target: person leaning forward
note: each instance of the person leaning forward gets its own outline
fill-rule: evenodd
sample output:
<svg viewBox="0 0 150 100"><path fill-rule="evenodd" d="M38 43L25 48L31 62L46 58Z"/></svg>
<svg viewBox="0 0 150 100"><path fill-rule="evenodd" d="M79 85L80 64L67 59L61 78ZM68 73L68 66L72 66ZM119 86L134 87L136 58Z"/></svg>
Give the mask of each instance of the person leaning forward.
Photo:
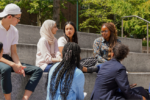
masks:
<svg viewBox="0 0 150 100"><path fill-rule="evenodd" d="M131 87L129 84L128 77L126 73L126 69L125 66L120 63L127 55L129 51L129 48L123 44L119 43L116 43L112 49L111 55L112 59L111 60L104 63L102 65L97 75L97 76L93 92L92 93L91 100L150 100L150 98L148 92L142 87L138 87L132 88L135 86L131 85Z"/></svg>
<svg viewBox="0 0 150 100"><path fill-rule="evenodd" d="M18 30L13 26L16 26L20 20L21 16L21 12L20 7L15 4L11 4L13 3L6 5L3 11L3 12L0 13L0 16L2 19L0 23L0 42L4 43L3 44L3 56L0 60L0 70L1 78L2 90L4 94L5 99L7 100L11 100L12 85L11 82L11 72L15 72L15 73L23 75L25 78L25 75L32 75L29 80L25 88L25 91L22 100L28 100L30 96L34 90L38 83L41 77L43 72L41 68L27 64L21 63L18 56L17 51L16 44L18 44L18 40L19 36L18 35Z"/></svg>

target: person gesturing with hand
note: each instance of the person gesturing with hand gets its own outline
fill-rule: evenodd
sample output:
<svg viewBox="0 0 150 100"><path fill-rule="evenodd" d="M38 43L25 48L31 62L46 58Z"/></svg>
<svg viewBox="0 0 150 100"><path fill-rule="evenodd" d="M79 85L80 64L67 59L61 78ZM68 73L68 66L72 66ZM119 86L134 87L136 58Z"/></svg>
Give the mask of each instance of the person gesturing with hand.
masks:
<svg viewBox="0 0 150 100"><path fill-rule="evenodd" d="M20 22L21 16L21 11L20 7L15 4L12 3L7 5L6 6L3 11L3 12L0 13L0 16L2 19L0 23L0 41L2 42L3 46L2 52L1 55L2 56L0 60L0 72L2 79L1 77L2 89L3 93L6 100L11 100L12 85L11 82L11 72L15 72L15 73L23 75L25 78L25 74L27 75L31 75L31 76L25 88L25 91L22 100L28 100L30 96L34 90L38 83L41 77L43 72L41 68L31 65L23 63L20 62L17 52L17 46L16 46L18 43L19 37L17 28L15 26ZM23 55L26 56L28 55Z"/></svg>

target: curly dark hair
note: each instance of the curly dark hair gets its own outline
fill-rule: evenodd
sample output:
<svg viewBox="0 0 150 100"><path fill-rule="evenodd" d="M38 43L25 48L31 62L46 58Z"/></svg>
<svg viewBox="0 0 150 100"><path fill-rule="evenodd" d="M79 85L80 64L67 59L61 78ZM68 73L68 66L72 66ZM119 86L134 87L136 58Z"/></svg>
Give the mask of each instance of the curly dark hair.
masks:
<svg viewBox="0 0 150 100"><path fill-rule="evenodd" d="M114 47L113 48L114 58L119 61L123 60L128 54L129 53L129 49L128 46L125 45L121 43L116 43Z"/></svg>
<svg viewBox="0 0 150 100"><path fill-rule="evenodd" d="M105 26L109 29L110 33L109 44L110 44L110 48L112 48L115 44L117 41L117 31L116 27L114 23L104 23L101 28L104 26Z"/></svg>
<svg viewBox="0 0 150 100"><path fill-rule="evenodd" d="M63 52L63 59L60 63L55 69L55 70L52 75L51 80L51 84L50 82L51 87L50 88L50 92L52 99L53 100L54 100L57 89L58 89L59 83L63 83L62 82L64 83L60 85L60 90L62 99L65 100L66 100L67 96L68 96L71 85L73 80L75 69L77 66L79 69L80 55L81 50L79 46L79 45L73 42L68 42L64 47L62 54Z"/></svg>
<svg viewBox="0 0 150 100"><path fill-rule="evenodd" d="M72 42L74 42L78 44L78 39L77 34L76 27L74 23L70 21L69 21L65 23L63 30L64 32L64 36L67 41L67 42L71 42L70 41L69 37L65 34L65 29L66 25L70 24L71 25L74 27L75 32L72 38Z"/></svg>

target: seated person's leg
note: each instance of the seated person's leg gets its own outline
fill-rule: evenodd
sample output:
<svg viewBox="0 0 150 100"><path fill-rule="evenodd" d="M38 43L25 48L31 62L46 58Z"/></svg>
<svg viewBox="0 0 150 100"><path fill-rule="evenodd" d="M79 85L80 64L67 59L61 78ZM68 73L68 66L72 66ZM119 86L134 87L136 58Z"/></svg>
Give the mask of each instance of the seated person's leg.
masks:
<svg viewBox="0 0 150 100"><path fill-rule="evenodd" d="M25 88L25 91L23 99L24 98L26 98L22 100L24 100L28 99L32 93L32 91L33 93L42 75L43 71L40 67L38 67L31 65L22 63L23 66L27 66L26 67L24 70L26 75L31 75L31 76Z"/></svg>
<svg viewBox="0 0 150 100"><path fill-rule="evenodd" d="M134 92L145 97L145 98L149 100L150 99L149 94L143 87L136 87L132 89Z"/></svg>
<svg viewBox="0 0 150 100"><path fill-rule="evenodd" d="M2 90L4 94L6 100L11 100L12 85L11 82L11 74L12 68L8 65L4 63L0 62L0 68L1 80Z"/></svg>
<svg viewBox="0 0 150 100"><path fill-rule="evenodd" d="M45 72L49 72L49 70L53 64L54 63L51 63L47 65L44 71Z"/></svg>

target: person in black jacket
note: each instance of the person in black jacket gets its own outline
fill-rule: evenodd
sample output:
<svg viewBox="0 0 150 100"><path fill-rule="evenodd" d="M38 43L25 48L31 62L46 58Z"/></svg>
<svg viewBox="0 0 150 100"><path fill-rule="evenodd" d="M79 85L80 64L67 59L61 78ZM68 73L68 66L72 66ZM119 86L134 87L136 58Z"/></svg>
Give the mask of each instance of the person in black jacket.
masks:
<svg viewBox="0 0 150 100"><path fill-rule="evenodd" d="M133 88L131 90L131 88L128 81L128 77L126 73L126 68L119 62L121 61L126 57L129 51L128 47L120 43L117 43L113 48L111 54L112 58L111 60L104 63L102 65L97 75L97 76L93 92L92 93L91 100L124 100L128 99L133 100L146 100L150 99L150 98L147 91L145 91L143 87L139 87Z"/></svg>

